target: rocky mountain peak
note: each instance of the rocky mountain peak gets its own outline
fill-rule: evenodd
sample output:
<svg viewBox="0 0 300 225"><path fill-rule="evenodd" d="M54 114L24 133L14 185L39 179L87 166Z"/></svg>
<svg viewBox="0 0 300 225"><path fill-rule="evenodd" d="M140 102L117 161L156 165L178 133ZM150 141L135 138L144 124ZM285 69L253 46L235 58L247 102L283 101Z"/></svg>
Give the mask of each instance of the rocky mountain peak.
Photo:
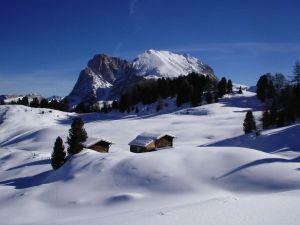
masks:
<svg viewBox="0 0 300 225"><path fill-rule="evenodd" d="M150 49L141 54L131 62L121 58L115 57L110 57L104 54L96 54L88 63L86 68L81 71L78 79L72 91L68 97L72 106L73 106L84 100L88 105L91 100L108 100L117 99L124 91L137 82L146 79L153 78L155 79L163 77L173 78L194 72L216 78L211 67L203 63L198 59L192 56L186 54L184 55L178 54L168 51L162 51Z"/></svg>

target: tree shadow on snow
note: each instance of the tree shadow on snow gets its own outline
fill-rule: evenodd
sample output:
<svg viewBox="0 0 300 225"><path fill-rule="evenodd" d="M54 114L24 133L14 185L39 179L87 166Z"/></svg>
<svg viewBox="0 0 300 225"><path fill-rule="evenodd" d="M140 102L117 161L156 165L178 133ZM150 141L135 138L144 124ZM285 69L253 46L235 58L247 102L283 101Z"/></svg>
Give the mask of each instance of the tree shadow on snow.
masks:
<svg viewBox="0 0 300 225"><path fill-rule="evenodd" d="M1 185L12 186L16 187L14 188L17 189L21 189L30 188L36 186L43 185L41 184L51 183L55 181L53 180L46 179L53 171L54 170L49 170L44 172L31 176L17 178L1 181L0 182Z"/></svg>
<svg viewBox="0 0 300 225"><path fill-rule="evenodd" d="M297 157L293 159L271 158L268 158L256 160L252 162L246 164L238 167L235 169L217 178L220 179L221 179L231 175L235 173L248 168L265 164L274 163L299 163L300 161L300 157Z"/></svg>
<svg viewBox="0 0 300 225"><path fill-rule="evenodd" d="M264 132L259 136L255 136L255 134L237 136L237 137L227 139L216 142L198 146L199 147L204 147L208 146L215 147L213 146L220 147L241 147L254 149L265 152L270 153L275 153L289 151L300 151L300 142L296 140L300 135L300 123L292 126L275 131L266 133Z"/></svg>
<svg viewBox="0 0 300 225"><path fill-rule="evenodd" d="M10 168L6 171L8 171L21 168L28 166L42 165L46 164L50 164L50 159L43 159L45 160L40 160L27 163L17 166Z"/></svg>
<svg viewBox="0 0 300 225"><path fill-rule="evenodd" d="M223 104L224 104L225 107L229 107L246 108L250 108L254 111L258 111L262 110L262 103L258 100L256 96L249 97L245 96L239 96L241 97L228 98L222 99L221 98L219 102ZM246 109L245 111L247 111Z"/></svg>

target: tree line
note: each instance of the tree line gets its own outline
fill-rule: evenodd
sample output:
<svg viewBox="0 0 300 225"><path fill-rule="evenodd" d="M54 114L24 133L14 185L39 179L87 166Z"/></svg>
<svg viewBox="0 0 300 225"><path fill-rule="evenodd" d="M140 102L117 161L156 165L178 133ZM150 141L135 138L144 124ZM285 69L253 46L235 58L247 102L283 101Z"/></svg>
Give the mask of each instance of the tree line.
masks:
<svg viewBox="0 0 300 225"><path fill-rule="evenodd" d="M281 79L280 86L276 80L276 75L274 76L267 74L261 76L257 84L257 97L264 103L265 107L262 117L262 124L264 130L275 124L278 127L294 123L298 117L300 119L300 64L298 60L294 67L294 72L292 78L288 83L286 78Z"/></svg>
<svg viewBox="0 0 300 225"><path fill-rule="evenodd" d="M262 75L257 82L256 87L256 91L257 97L260 101L264 103L264 110L262 114L262 128L267 129L273 126L280 127L294 123L298 119L300 118L300 63L298 60L294 66L293 75L289 81L283 74L279 73L273 75L269 73ZM253 116L252 111L248 111L245 118L243 126L245 133L251 133L252 131L256 131L256 127L255 120Z"/></svg>
<svg viewBox="0 0 300 225"><path fill-rule="evenodd" d="M46 108L51 109L58 110L66 112L70 111L69 110L69 102L67 98L67 97L59 101L55 99L48 101L48 100L44 98L40 99L36 97L35 97L30 101L28 97L29 96L25 96L21 98L20 99L19 97L17 101L12 101L8 103L5 103L3 99L0 103L2 105L22 105L31 107L36 108Z"/></svg>
<svg viewBox="0 0 300 225"><path fill-rule="evenodd" d="M119 101L114 101L112 105L112 109L117 109L121 112L130 112L134 110L138 113L138 108L134 107L139 103L146 105L157 102L156 110L158 111L164 107L163 100L169 97L176 98L176 104L179 108L183 103L190 103L194 107L201 105L203 100L209 103L217 102L219 98L223 97L227 93L231 93L233 85L231 80L227 80L224 76L219 82L213 78L195 73L191 73L186 76L180 76L174 79L166 78L160 78L156 80L147 80L141 83L138 83L122 94Z"/></svg>

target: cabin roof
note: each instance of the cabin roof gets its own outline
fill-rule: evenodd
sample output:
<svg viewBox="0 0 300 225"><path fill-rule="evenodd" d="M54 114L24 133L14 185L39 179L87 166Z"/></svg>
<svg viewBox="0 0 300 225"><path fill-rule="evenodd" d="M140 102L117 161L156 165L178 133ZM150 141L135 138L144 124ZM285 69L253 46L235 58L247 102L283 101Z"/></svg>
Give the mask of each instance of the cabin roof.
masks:
<svg viewBox="0 0 300 225"><path fill-rule="evenodd" d="M165 133L149 133L145 132L137 136L136 137L136 138L131 141L128 145L131 145L145 147L150 144L154 141L161 138L165 136L169 136L170 137L175 138L175 136L171 134Z"/></svg>
<svg viewBox="0 0 300 225"><path fill-rule="evenodd" d="M113 144L114 143L110 141L105 139L92 137L88 137L87 139L83 144L83 146L87 148L101 141L105 142L109 144Z"/></svg>

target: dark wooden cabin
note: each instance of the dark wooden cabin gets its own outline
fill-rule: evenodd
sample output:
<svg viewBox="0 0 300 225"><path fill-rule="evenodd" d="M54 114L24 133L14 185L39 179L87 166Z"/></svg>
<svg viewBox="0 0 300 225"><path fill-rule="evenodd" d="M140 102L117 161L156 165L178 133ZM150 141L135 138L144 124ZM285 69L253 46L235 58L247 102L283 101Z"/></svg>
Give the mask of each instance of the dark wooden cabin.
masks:
<svg viewBox="0 0 300 225"><path fill-rule="evenodd" d="M130 147L130 151L136 153L148 152L153 151L164 148L169 148L173 147L173 140L176 136L169 134L162 134L148 133L144 133L140 135L139 135L133 140L129 143Z"/></svg>
<svg viewBox="0 0 300 225"><path fill-rule="evenodd" d="M93 150L99 152L105 153L109 152L109 149L112 143L112 142L107 140L94 138L88 138L88 139L83 145L85 148Z"/></svg>

